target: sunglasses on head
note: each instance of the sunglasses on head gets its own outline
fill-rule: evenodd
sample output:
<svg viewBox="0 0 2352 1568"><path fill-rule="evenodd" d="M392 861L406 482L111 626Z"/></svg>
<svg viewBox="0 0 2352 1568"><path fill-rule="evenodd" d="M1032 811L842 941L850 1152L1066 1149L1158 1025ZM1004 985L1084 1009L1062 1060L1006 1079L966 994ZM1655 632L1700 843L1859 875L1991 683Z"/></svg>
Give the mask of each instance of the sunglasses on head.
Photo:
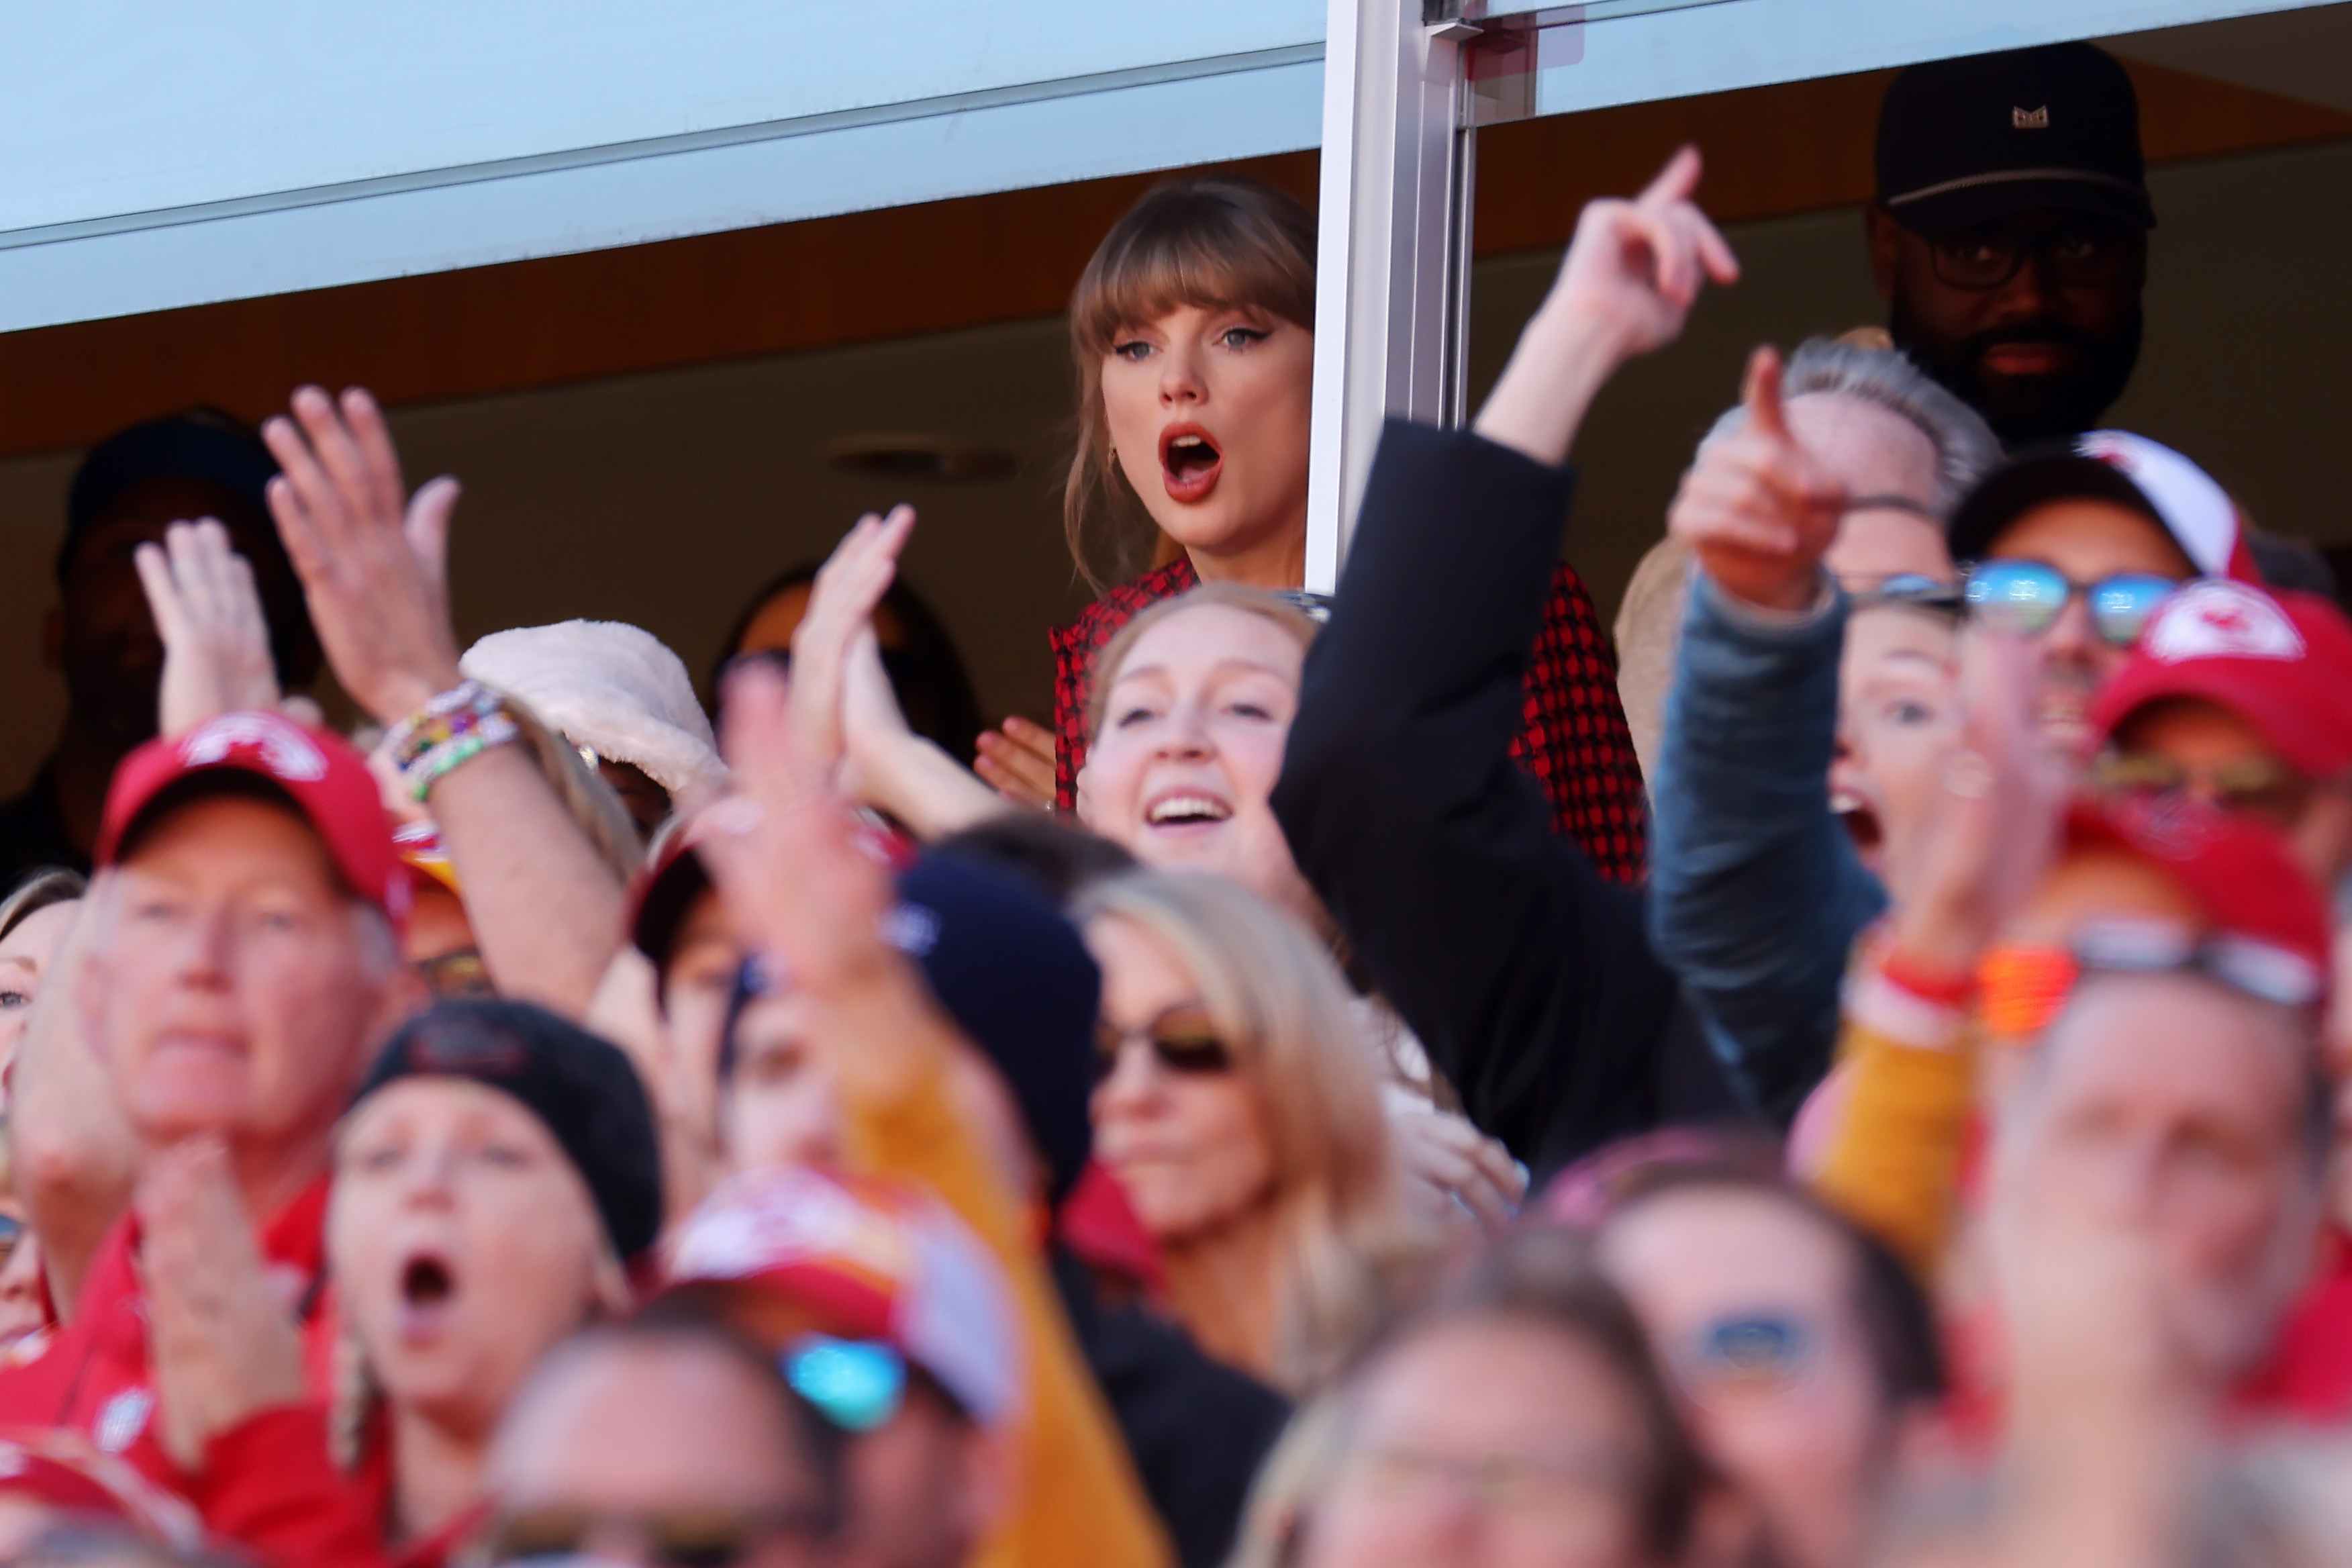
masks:
<svg viewBox="0 0 2352 1568"><path fill-rule="evenodd" d="M780 1358L786 1382L835 1426L855 1436L870 1432L889 1421L902 1406L908 1382L908 1364L898 1349L882 1342L845 1340L812 1332L794 1342Z"/></svg>
<svg viewBox="0 0 2352 1568"><path fill-rule="evenodd" d="M2257 939L2231 934L2205 935L2175 921L2158 920L2117 920L2087 924L2076 934L2071 954L2082 973L2137 974L2190 973L2210 979L2249 996L2295 1009L2315 1005L2326 993L2326 974L2301 955Z"/></svg>
<svg viewBox="0 0 2352 1568"><path fill-rule="evenodd" d="M1997 630L2030 637L2048 632L2075 595L2084 597L2102 639L2117 648L2134 646L2153 613L2179 585L2170 579L2146 574L2117 574L2087 584L2071 579L2053 567L2037 561L1999 559L1975 563L1967 574L1963 594L1969 618Z"/></svg>
<svg viewBox="0 0 2352 1568"><path fill-rule="evenodd" d="M1220 1074L1232 1068L1234 1055L1205 1012L1196 1007L1184 1006L1167 1010L1140 1029L1122 1029L1106 1019L1097 1024L1096 1069L1097 1084L1114 1074L1129 1044L1147 1047L1161 1068L1175 1074L1192 1076Z"/></svg>
<svg viewBox="0 0 2352 1568"><path fill-rule="evenodd" d="M766 1509L687 1508L645 1515L612 1515L574 1509L546 1509L517 1511L497 1520L488 1541L488 1562L497 1564L551 1562L583 1557L601 1538L623 1537L636 1546L632 1558L660 1568L730 1568L752 1556L766 1542L784 1534L812 1538L824 1534L824 1522L814 1509L798 1503Z"/></svg>

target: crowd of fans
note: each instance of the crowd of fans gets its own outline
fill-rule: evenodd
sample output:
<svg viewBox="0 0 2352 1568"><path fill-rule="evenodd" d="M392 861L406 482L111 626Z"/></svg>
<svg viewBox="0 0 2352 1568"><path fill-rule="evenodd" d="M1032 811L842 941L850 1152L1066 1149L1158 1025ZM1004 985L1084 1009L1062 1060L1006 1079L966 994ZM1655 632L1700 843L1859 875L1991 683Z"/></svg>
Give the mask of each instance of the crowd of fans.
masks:
<svg viewBox="0 0 2352 1568"><path fill-rule="evenodd" d="M256 436L211 413L141 425L94 448L74 484L50 640L72 701L54 753L0 817L0 1051L7 1060L0 1372L0 1560L21 1563L932 1568L1817 1568L2312 1564L2352 1559L2352 1013L2336 986L2352 925L2352 631L2314 553L2264 533L2188 456L2098 423L2134 368L2151 210L2128 79L2095 48L2067 46L1911 68L1888 94L1867 237L1892 325L1753 354L1736 403L1699 445L1611 648L1561 545L1579 424L1623 363L1674 343L1701 291L1738 279L1685 150L1635 198L1596 201L1474 426L1385 430L1336 596L1303 593L1315 228L1289 198L1238 178L1179 179L1150 193L1107 237L1072 300L1079 440L1066 488L1069 542L1102 597L1055 639L1056 711L988 731L943 626L897 574L915 514L872 516L742 608L704 709L677 656L636 627L579 621L456 642L446 570L457 481L410 488L373 399L304 387ZM324 666L361 715L342 734L300 692Z"/></svg>

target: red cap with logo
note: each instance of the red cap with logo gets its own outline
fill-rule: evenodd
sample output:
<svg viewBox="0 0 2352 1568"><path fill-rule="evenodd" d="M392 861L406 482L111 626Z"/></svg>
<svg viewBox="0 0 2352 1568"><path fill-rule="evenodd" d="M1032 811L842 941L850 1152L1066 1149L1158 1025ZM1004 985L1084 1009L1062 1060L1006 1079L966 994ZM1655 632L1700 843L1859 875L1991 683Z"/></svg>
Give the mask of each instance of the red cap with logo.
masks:
<svg viewBox="0 0 2352 1568"><path fill-rule="evenodd" d="M127 837L161 795L184 780L217 772L247 774L276 786L316 833L352 892L379 909L397 930L404 927L411 901L409 873L397 852L376 780L362 756L340 737L268 710L220 714L178 737L160 738L139 748L120 764L110 787L93 858L100 868L115 865Z"/></svg>
<svg viewBox="0 0 2352 1568"><path fill-rule="evenodd" d="M2286 591L2270 592L2236 581L2207 580L2187 584L2158 607L2135 650L2101 693L2092 719L2103 740L2147 704L2168 698L2200 698L2227 710L2252 727L2283 760L2313 781L2332 781L2352 770L2352 620L2331 603L2315 595Z"/></svg>

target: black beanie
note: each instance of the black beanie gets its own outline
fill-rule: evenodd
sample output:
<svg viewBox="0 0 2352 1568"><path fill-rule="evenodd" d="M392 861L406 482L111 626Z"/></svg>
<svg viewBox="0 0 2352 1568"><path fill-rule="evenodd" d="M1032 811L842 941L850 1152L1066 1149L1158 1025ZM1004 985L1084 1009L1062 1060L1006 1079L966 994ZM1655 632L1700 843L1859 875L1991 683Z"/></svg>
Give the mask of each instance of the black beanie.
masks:
<svg viewBox="0 0 2352 1568"><path fill-rule="evenodd" d="M410 1077L460 1078L495 1087L521 1103L542 1121L579 1172L619 1258L628 1262L650 1248L664 1220L659 1145L649 1101L632 1062L617 1047L538 1006L502 999L444 1001L410 1019L388 1043L353 1100L354 1108L386 1084Z"/></svg>
<svg viewBox="0 0 2352 1568"><path fill-rule="evenodd" d="M929 854L898 877L898 903L886 919L885 936L919 963L938 1002L1003 1077L1019 1106L1029 1138L1052 1172L1052 1200L1057 1205L1076 1183L1091 1153L1090 1102L1101 977L1077 931L1055 908L1019 877L954 857Z"/></svg>

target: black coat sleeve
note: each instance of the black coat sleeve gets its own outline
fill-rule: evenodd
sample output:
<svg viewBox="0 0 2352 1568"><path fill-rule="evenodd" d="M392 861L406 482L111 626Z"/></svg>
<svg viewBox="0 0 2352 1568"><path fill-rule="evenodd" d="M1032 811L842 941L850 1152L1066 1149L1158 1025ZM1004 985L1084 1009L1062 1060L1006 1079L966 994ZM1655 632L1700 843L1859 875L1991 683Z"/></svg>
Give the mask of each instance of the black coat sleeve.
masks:
<svg viewBox="0 0 2352 1568"><path fill-rule="evenodd" d="M1274 805L1301 870L1328 906L1370 977L1410 1025L1460 1092L1470 1118L1543 1176L1607 1139L1657 1122L1664 1042L1688 1032L1676 984L1648 946L1639 893L1603 879L1577 848L1554 835L1538 789L1507 755L1521 722L1521 680L1540 619L1572 488L1572 476L1472 435L1391 421L1384 430L1331 620L1311 652Z"/></svg>

